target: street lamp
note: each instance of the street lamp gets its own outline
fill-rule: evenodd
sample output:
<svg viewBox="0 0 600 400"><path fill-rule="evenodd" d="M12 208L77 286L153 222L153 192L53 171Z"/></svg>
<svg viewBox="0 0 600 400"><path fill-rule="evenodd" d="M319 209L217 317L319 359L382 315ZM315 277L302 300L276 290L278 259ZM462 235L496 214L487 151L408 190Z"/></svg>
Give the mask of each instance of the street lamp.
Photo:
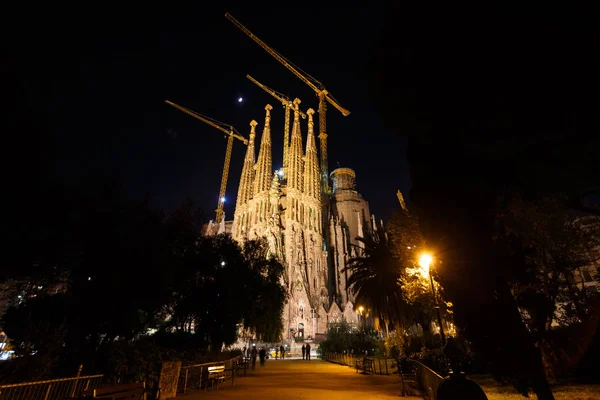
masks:
<svg viewBox="0 0 600 400"><path fill-rule="evenodd" d="M430 272L430 267L433 262L433 258L429 253L425 253L421 255L419 262L419 266L421 267L421 274L425 277L429 275L432 291L435 307L437 313L438 321L440 328L440 334L442 342L442 347L445 347L446 340L443 328L441 315L440 308L438 304L432 275Z"/></svg>

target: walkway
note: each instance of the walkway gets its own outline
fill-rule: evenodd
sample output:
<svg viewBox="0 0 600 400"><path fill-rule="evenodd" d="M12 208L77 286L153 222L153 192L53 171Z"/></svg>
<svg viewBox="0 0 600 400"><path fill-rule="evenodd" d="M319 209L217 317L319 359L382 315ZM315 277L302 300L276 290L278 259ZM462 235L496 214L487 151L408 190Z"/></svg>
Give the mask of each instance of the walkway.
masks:
<svg viewBox="0 0 600 400"><path fill-rule="evenodd" d="M305 361L301 360L267 360L263 370L259 371L257 362L257 369L253 372L249 370L247 377L241 376L236 378L234 387L229 381L217 391L213 389L180 397L185 400L222 399L300 400L307 399L349 400L354 399L370 399L377 400L398 399L401 390L399 378L394 375L386 376L357 374L354 369L318 360ZM406 397L403 399L421 399L418 397Z"/></svg>

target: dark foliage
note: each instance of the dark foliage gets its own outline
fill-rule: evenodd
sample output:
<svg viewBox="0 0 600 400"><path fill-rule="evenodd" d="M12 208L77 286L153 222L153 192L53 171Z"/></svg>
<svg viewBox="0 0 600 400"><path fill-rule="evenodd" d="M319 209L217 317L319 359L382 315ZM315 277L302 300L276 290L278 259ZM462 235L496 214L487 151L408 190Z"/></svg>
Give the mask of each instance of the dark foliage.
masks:
<svg viewBox="0 0 600 400"><path fill-rule="evenodd" d="M436 15L428 13L427 24L415 17L415 12L399 4L383 12L381 24L387 28L373 45L374 54L369 71L385 124L390 131L409 136L408 154L412 181L411 200L428 243L444 261L440 276L448 300L454 303L455 321L482 354L493 363L497 375L513 382L524 393L532 387L540 399L552 399L542 365L540 352L523 323L507 282L517 265L524 265L524 258L496 245L494 221L500 199L515 190L528 200L557 192L566 193L570 206L591 211L582 200L592 190L597 191L597 157L598 139L588 134L597 131L597 119L590 113L592 101L585 88L593 70L579 67L593 64L586 49L592 44L578 31L592 25L577 23L577 29L543 22L553 20L535 10L505 13L500 10L480 14L475 9L445 10ZM569 19L561 8L560 20ZM503 28L510 25L510 32Z"/></svg>
<svg viewBox="0 0 600 400"><path fill-rule="evenodd" d="M191 361L205 356L208 351L219 352L224 344L233 344L242 325L254 331L259 338L277 341L282 329L281 315L285 299L285 288L279 284L284 267L274 259L267 259L265 243L249 242L243 250L226 234L211 238L201 236L202 214L189 199L166 219L146 202L126 200L116 182L93 179L82 185L55 184L45 193L49 204L57 205L51 214L39 213L40 218L24 221L23 238L31 248L15 263L7 263L2 276L22 285L9 293L28 293L13 304L2 318L2 326L20 357L15 361L11 380L39 379L60 375L71 375L82 362L88 372L97 371L125 375L130 379L142 375L153 378L157 361L173 357ZM158 330L157 336L148 339L149 329ZM139 357L141 365L134 367L128 363ZM103 358L98 354L113 354ZM121 370L126 364L130 370Z"/></svg>

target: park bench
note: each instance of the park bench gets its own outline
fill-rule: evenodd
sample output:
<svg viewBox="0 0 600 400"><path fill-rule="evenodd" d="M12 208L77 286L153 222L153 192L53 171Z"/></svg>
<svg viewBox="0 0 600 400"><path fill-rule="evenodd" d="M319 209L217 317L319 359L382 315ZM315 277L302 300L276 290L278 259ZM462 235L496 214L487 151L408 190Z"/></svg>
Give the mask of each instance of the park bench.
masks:
<svg viewBox="0 0 600 400"><path fill-rule="evenodd" d="M145 381L140 383L126 384L121 384L93 389L89 389L84 392L84 398L113 399L113 400L124 399L132 399L138 400L146 398L145 393Z"/></svg>
<svg viewBox="0 0 600 400"><path fill-rule="evenodd" d="M226 369L224 365L218 365L214 366L207 367L208 375L208 381L213 388L215 383L217 384L217 389L218 391L219 385L230 379L232 380L232 386L233 386L235 374L235 370L236 370L235 366L231 369ZM208 384L205 388L208 389Z"/></svg>
<svg viewBox="0 0 600 400"><path fill-rule="evenodd" d="M250 358L240 357L237 361L235 366L236 370L244 369L244 373L245 377L247 374L247 370L250 362Z"/></svg>
<svg viewBox="0 0 600 400"><path fill-rule="evenodd" d="M407 360L403 360L399 359L397 362L398 371L397 372L400 376L402 387L402 396L406 396L407 394L411 394L410 386L414 386L416 388L417 384L417 380L416 367L411 363Z"/></svg>
<svg viewBox="0 0 600 400"><path fill-rule="evenodd" d="M356 361L356 372L358 373L359 369L363 369L362 370L364 374L369 373L373 374L373 359L372 359L365 357L361 360Z"/></svg>

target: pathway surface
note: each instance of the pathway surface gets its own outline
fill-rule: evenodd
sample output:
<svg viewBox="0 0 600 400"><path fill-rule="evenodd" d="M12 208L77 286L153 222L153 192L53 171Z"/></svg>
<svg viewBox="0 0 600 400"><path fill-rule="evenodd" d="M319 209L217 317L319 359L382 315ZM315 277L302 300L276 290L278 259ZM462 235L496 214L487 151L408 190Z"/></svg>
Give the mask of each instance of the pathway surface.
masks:
<svg viewBox="0 0 600 400"><path fill-rule="evenodd" d="M249 370L246 378L243 375L236 377L234 387L229 380L217 391L213 389L178 397L187 400L214 399L226 399L297 400L309 399L313 400L324 399L330 400L379 399L383 400L400 398L401 387L399 378L395 375L386 376L357 374L355 369L318 360L305 361L306 360L267 360L264 368L259 371L258 363L255 371ZM418 397L405 397L401 399L421 399Z"/></svg>

